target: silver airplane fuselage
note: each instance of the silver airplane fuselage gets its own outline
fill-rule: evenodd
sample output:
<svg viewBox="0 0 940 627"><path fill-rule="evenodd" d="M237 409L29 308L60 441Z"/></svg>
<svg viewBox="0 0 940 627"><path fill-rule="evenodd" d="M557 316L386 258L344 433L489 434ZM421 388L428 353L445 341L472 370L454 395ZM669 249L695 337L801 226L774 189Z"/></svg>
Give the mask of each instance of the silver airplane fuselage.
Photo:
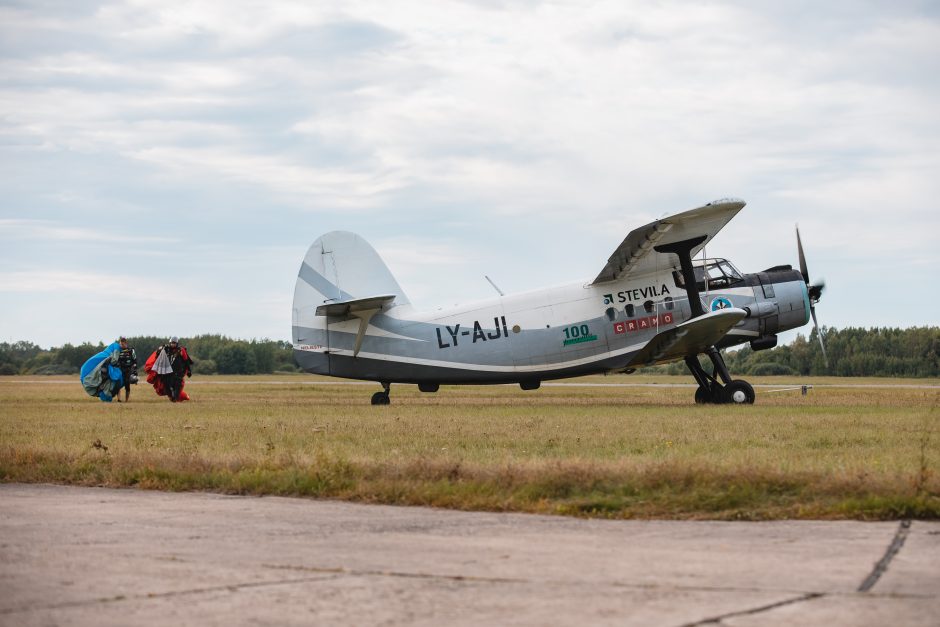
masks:
<svg viewBox="0 0 940 627"><path fill-rule="evenodd" d="M681 275L672 269L599 285L587 282L564 285L428 311L417 311L403 296L372 314L357 348L361 319L351 315L313 316L314 305L360 295L344 291L341 272L327 262L314 269L307 255L295 295L293 341L296 361L306 372L387 383L415 383L430 391L440 384L480 384L519 383L525 388L537 387L540 381L595 373L620 372L637 366L632 359L656 334L693 318ZM748 312L717 345L721 348L749 342L757 349L775 346L777 333L807 324L810 314L807 286L799 272L785 266L758 273L742 275L723 259L697 262L704 311L734 308ZM304 287L317 294L305 307ZM314 254L325 255L326 245L314 250Z"/></svg>

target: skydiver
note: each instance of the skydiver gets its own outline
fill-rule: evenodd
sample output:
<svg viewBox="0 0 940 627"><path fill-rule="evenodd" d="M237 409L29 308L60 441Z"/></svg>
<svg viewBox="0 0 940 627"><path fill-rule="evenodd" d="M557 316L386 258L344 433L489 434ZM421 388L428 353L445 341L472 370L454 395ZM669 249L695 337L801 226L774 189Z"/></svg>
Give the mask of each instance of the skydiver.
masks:
<svg viewBox="0 0 940 627"><path fill-rule="evenodd" d="M182 392L184 376L191 377L191 367L193 363L188 354L186 348L180 345L178 337L173 336L167 344L158 348L156 360L153 366L153 370L159 376L165 391L172 403L182 400L188 400L188 395Z"/></svg>
<svg viewBox="0 0 940 627"><path fill-rule="evenodd" d="M118 359L118 366L122 372L125 395L124 402L129 402L130 386L137 383L138 379L138 368L137 357L135 349L129 346L125 336L119 337L120 351ZM120 390L118 390L117 399L120 403Z"/></svg>

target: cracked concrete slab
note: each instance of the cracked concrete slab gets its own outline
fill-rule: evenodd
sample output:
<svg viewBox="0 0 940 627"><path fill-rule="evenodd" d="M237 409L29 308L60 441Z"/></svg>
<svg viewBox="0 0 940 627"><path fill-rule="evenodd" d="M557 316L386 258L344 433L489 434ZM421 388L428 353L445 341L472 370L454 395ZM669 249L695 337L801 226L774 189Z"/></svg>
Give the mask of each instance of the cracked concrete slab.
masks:
<svg viewBox="0 0 940 627"><path fill-rule="evenodd" d="M92 624L99 625L352 623L357 624L674 624L928 624L940 614L940 523L913 522L904 544L868 593L857 592L898 533L898 523L791 521L772 522L606 521L514 514L459 512L273 497L258 498L39 485L0 484L0 625Z"/></svg>

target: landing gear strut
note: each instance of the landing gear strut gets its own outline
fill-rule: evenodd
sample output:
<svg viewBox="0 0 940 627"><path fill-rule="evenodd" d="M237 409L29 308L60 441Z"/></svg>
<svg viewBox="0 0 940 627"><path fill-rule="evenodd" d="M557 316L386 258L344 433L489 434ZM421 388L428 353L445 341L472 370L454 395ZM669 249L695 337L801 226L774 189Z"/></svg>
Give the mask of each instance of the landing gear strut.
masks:
<svg viewBox="0 0 940 627"><path fill-rule="evenodd" d="M719 351L713 346L705 351L715 367L710 375L700 364L697 357L686 357L685 361L698 385L695 394L695 402L699 404L711 403L720 404L730 403L735 404L754 404L755 394L752 386L744 380L732 380L729 372Z"/></svg>
<svg viewBox="0 0 940 627"><path fill-rule="evenodd" d="M390 383L386 382L382 382L383 391L374 393L371 399L371 405L390 405Z"/></svg>
<svg viewBox="0 0 940 627"><path fill-rule="evenodd" d="M699 386L695 393L695 403L711 403L754 404L755 394L751 385L744 380L732 380L730 374L718 349L713 345L706 349L705 353L712 361L714 368L711 374L707 373L699 363L697 356L686 357L685 361ZM687 295L692 319L705 314L698 289L691 258L691 251L706 241L707 235L702 235L694 238L657 246L653 249L661 253L673 253L679 258L681 271Z"/></svg>

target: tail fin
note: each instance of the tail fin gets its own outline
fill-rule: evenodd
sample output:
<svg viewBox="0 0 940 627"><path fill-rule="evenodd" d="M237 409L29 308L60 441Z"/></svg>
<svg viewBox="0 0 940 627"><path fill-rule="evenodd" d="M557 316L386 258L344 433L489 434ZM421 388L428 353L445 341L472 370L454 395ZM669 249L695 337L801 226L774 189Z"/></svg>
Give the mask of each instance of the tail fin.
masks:
<svg viewBox="0 0 940 627"><path fill-rule="evenodd" d="M316 309L322 305L382 295L395 295L394 306L409 304L409 300L377 252L361 237L353 233L342 231L333 231L322 236L309 247L300 269L296 283L293 302L293 337L295 341L299 338L298 328L316 329L325 328L325 317L316 315Z"/></svg>

